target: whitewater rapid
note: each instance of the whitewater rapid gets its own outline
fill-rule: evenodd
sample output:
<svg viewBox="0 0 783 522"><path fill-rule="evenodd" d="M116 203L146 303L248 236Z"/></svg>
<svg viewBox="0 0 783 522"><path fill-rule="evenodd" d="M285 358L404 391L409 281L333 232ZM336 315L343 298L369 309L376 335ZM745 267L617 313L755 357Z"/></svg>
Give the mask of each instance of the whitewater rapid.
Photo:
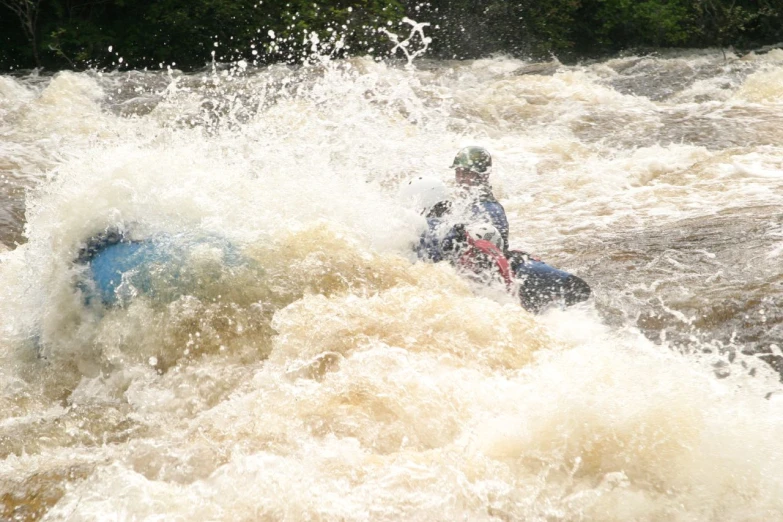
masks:
<svg viewBox="0 0 783 522"><path fill-rule="evenodd" d="M257 69L240 64L186 74L175 71L0 76L0 240L8 249L0 254L0 517L22 520L667 520L783 520L783 390L775 363L783 356L783 275L783 50L773 49L741 56L705 51L649 57L631 56L572 66L553 63L543 67L504 57L466 62L415 60L410 65L359 58ZM511 243L587 280L594 298L573 308L533 316L511 301L477 294L448 266L417 262L411 251L423 221L397 198L399 184L422 174L452 182L449 166L459 147L480 144L494 154L492 184L509 217ZM166 304L140 298L123 308L87 305L77 283L85 270L73 262L88 238L116 227L139 237L185 234L229 239L253 264L237 270L212 250L199 253L193 291Z"/></svg>

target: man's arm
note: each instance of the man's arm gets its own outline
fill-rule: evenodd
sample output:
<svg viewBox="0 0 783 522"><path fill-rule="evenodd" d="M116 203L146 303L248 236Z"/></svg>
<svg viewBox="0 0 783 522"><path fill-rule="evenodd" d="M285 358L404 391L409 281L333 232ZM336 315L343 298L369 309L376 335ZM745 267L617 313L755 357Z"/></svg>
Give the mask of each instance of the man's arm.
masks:
<svg viewBox="0 0 783 522"><path fill-rule="evenodd" d="M502 205L496 201L485 201L480 204L483 210L489 217L493 225L500 233L504 242L504 253L508 253L509 243L509 226L505 211Z"/></svg>

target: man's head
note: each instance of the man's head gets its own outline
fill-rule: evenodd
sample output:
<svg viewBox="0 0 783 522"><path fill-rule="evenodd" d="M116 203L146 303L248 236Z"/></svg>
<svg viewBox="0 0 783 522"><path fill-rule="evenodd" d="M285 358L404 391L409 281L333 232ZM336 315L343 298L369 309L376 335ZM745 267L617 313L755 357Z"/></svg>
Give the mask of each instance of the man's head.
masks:
<svg viewBox="0 0 783 522"><path fill-rule="evenodd" d="M444 183L439 179L432 177L419 176L410 180L401 186L399 195L403 203L415 209L427 217L440 217L448 208L449 192Z"/></svg>
<svg viewBox="0 0 783 522"><path fill-rule="evenodd" d="M474 146L469 146L460 150L455 157L451 167L455 169L455 179L459 185L479 185L487 182L491 170L492 164L491 156L487 150L482 147Z"/></svg>

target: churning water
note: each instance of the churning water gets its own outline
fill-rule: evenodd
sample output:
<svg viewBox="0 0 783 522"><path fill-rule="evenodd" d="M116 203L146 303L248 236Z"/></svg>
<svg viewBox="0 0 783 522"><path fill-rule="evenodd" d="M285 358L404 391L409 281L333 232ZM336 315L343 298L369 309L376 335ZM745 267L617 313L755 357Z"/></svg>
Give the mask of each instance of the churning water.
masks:
<svg viewBox="0 0 783 522"><path fill-rule="evenodd" d="M507 57L459 63L416 60L407 66L361 58L257 69L242 65L185 75L174 72L60 73L51 77L0 76L0 239L9 249L0 256L0 517L11 520L290 520L763 521L783 519L783 405L777 365L783 339L783 50L736 56L715 51L656 57L626 57L577 66L535 66ZM422 220L396 199L399 183L419 174L451 179L450 162L461 145L485 145L494 155L493 185L510 218L512 243L586 279L595 291L590 302L534 317L511 302L475 295L450 266L415 263L410 250ZM124 308L87 305L77 282L85 270L73 261L89 237L115 227L137 236L162 234L226 238L254 262L238 269L210 251L200 252L192 291L167 303L140 297Z"/></svg>

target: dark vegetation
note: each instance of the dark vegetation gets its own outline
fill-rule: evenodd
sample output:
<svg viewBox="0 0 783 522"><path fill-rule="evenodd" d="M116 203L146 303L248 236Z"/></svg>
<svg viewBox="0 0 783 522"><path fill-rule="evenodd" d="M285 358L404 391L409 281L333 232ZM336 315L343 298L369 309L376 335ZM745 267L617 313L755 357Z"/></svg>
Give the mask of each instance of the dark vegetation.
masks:
<svg viewBox="0 0 783 522"><path fill-rule="evenodd" d="M313 31L318 35L319 48L334 55L371 54L382 57L394 45L380 27L405 36L411 28L399 26L403 17L430 24L424 32L433 40L427 55L436 58L473 58L499 53L534 59L556 56L564 62L628 49L640 51L672 47L723 47L748 48L783 41L783 0L433 0L422 2L409 0L0 0L0 70L40 67L48 69L75 68L165 68L171 66L185 70L203 67L213 61L223 62L244 59L251 63L300 62L311 54Z"/></svg>

